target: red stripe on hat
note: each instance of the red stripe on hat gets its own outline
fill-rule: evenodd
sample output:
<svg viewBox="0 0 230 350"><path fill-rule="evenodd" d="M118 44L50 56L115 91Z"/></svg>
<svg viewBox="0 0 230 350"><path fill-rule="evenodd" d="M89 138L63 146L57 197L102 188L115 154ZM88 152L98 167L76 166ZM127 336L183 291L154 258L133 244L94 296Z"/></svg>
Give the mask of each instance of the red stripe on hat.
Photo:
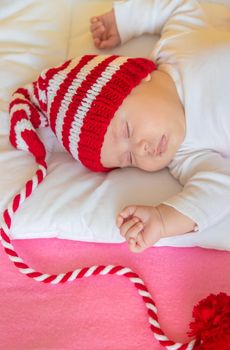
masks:
<svg viewBox="0 0 230 350"><path fill-rule="evenodd" d="M12 227L11 226L11 215L10 217L9 213L7 208L3 213L3 216L8 228Z"/></svg>
<svg viewBox="0 0 230 350"><path fill-rule="evenodd" d="M40 107L42 111L46 113L47 111L47 103L43 102L39 97L38 85L37 82L34 82L33 85L33 92L38 104ZM46 92L45 93L46 95Z"/></svg>
<svg viewBox="0 0 230 350"><path fill-rule="evenodd" d="M85 117L83 126L82 127L80 140L78 146L78 152L79 160L86 166L95 171L108 171L101 163L100 157L101 149L107 128L116 111L122 103L125 97L130 93L133 88L139 84L141 80L154 70L156 69L156 65L150 60L143 58L130 58L125 62L124 62L102 89L100 93L96 98L89 111ZM94 133L98 134L97 137L93 138ZM97 115L99 119L97 123Z"/></svg>
<svg viewBox="0 0 230 350"><path fill-rule="evenodd" d="M50 109L49 117L50 121L50 126L54 133L56 134L55 126L56 124L57 115L60 108L62 102L65 97L65 95L72 83L81 69L85 65L97 55L88 55L82 57L79 62L73 69L69 71L65 79L64 80L60 85L58 90L57 90L51 106Z"/></svg>
<svg viewBox="0 0 230 350"><path fill-rule="evenodd" d="M20 204L20 197L21 199L20 194L18 194L14 197L12 206L13 208L13 212L16 212Z"/></svg>
<svg viewBox="0 0 230 350"><path fill-rule="evenodd" d="M47 90L49 82L49 80L53 78L55 74L56 74L67 68L71 60L68 60L61 65L47 70L40 74L37 81L33 83L34 90L34 94L41 108L44 112L47 112L47 103L44 102L40 99L39 94L39 90L42 91L44 91L47 97ZM45 77L41 76L44 75L45 75Z"/></svg>
<svg viewBox="0 0 230 350"><path fill-rule="evenodd" d="M71 60L67 60L69 61L66 61L62 64L60 66L49 68L51 69L47 69L40 74L37 81L38 85L38 88L43 91L43 90L46 91L48 87L49 81L50 80L58 73L67 68Z"/></svg>
<svg viewBox="0 0 230 350"><path fill-rule="evenodd" d="M26 129L21 134L21 135L23 139L26 143L28 147L29 152L35 157L37 163L42 164L40 165L45 165L46 150L45 149L44 145L39 138L37 134L34 130L30 130Z"/></svg>
<svg viewBox="0 0 230 350"><path fill-rule="evenodd" d="M107 57L90 71L86 78L82 83L75 97L70 104L64 120L63 127L63 144L65 148L69 151L70 151L69 137L70 135L71 126L77 111L83 100L86 97L87 93L91 88L96 81L101 75L107 67L111 61L112 61L119 56L116 55L112 55ZM85 118L83 124L83 126L85 122Z"/></svg>
<svg viewBox="0 0 230 350"><path fill-rule="evenodd" d="M15 148L17 148L16 134L15 127L17 123L18 122L24 119L24 120L28 120L28 118L26 112L23 110L17 110L19 111L14 112L11 119L10 134L9 138L10 140L10 141Z"/></svg>
<svg viewBox="0 0 230 350"><path fill-rule="evenodd" d="M46 73L46 79L49 83L49 80L53 78L54 76L55 75L61 71L67 68L71 61L72 60L69 60L65 61L62 65L52 68L50 68ZM40 87L40 82L38 78L39 84L39 89ZM38 77L41 78L41 77L42 76Z"/></svg>
<svg viewBox="0 0 230 350"><path fill-rule="evenodd" d="M20 88L16 90L13 95L18 94L20 94L24 96L26 100L27 98L29 101L30 97L28 90L25 88Z"/></svg>
<svg viewBox="0 0 230 350"><path fill-rule="evenodd" d="M9 107L10 112L11 110L14 105L23 104L27 104L28 102L28 100L27 100L22 97L17 97L15 98L10 102Z"/></svg>
<svg viewBox="0 0 230 350"><path fill-rule="evenodd" d="M17 98L11 102L10 105L10 112L13 106L21 104L26 105L28 106L30 111L30 115L26 117L28 118L27 119L31 121L32 125L36 128L40 127L41 121L40 115L35 106L33 106L31 102L26 100L22 98ZM20 108L20 110L23 110L23 108ZM25 112L26 114L26 111Z"/></svg>

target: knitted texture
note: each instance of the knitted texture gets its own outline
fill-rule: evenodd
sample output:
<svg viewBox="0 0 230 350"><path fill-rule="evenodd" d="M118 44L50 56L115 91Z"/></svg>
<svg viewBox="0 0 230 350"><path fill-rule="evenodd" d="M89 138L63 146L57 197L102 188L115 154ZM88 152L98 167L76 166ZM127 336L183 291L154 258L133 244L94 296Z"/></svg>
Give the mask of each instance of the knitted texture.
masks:
<svg viewBox="0 0 230 350"><path fill-rule="evenodd" d="M44 164L45 155L45 148L36 134L36 129L49 125L59 141L74 158L93 171L109 171L101 163L100 157L105 133L116 111L134 87L138 85L149 73L156 69L156 65L150 60L143 58L130 58L120 56L86 55L68 61L58 67L49 69L42 72L37 81L17 90L14 94L10 106L11 127L10 132L10 140L14 147L31 152L39 164Z"/></svg>

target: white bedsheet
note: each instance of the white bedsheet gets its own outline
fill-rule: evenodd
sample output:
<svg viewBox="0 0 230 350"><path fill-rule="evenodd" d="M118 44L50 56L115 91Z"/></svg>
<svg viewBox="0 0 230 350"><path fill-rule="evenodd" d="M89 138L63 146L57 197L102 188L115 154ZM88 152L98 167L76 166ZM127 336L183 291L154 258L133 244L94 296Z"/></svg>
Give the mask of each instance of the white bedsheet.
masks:
<svg viewBox="0 0 230 350"><path fill-rule="evenodd" d="M13 221L11 234L11 238L24 238L55 237L75 240L118 243L124 241L115 225L115 216L123 206L130 204L156 204L179 191L181 186L164 170L154 174L146 173L136 169L117 170L107 174L98 174L92 173L73 160L69 154L65 153L59 145L49 129L43 129L41 134L48 152L48 176L35 192L23 205L16 214ZM89 18L110 8L112 2L108 0L14 0L10 1L2 0L0 4L0 158L1 175L0 180L0 207L2 212L12 197L35 172L35 164L33 158L26 153L13 149L8 140L9 123L8 114L8 105L11 93L15 88L33 80L43 68L55 65L68 58L88 53L100 53L94 48L88 29ZM185 246L197 246L220 249L230 249L230 217L206 231L168 238L160 240L156 245ZM204 7L211 21L221 29L230 28L230 7L209 1ZM146 36L135 40L115 50L115 53L134 56L141 55L148 55L153 45L153 37Z"/></svg>

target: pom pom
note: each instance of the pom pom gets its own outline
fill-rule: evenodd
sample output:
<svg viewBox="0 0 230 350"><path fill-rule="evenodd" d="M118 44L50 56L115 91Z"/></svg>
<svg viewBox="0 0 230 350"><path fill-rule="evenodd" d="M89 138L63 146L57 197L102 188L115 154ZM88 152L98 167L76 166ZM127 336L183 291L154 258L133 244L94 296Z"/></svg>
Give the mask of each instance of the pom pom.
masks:
<svg viewBox="0 0 230 350"><path fill-rule="evenodd" d="M193 312L194 321L190 325L190 330L189 335L195 337L200 343L198 350L230 350L230 296L224 293L220 293L217 295L210 294L207 298L202 300L194 307Z"/></svg>

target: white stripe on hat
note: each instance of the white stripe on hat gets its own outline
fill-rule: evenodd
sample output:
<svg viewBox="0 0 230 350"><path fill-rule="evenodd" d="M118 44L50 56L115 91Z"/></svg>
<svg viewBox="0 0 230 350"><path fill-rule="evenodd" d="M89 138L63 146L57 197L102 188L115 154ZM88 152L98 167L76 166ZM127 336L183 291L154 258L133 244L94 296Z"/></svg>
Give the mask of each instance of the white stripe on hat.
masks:
<svg viewBox="0 0 230 350"><path fill-rule="evenodd" d="M47 103L46 92L45 90L42 90L39 88L37 89L38 93L39 100L45 104ZM35 94L34 95L35 97Z"/></svg>
<svg viewBox="0 0 230 350"><path fill-rule="evenodd" d="M22 139L21 134L25 129L32 130L30 129L34 129L31 123L28 119L24 118L16 122L14 129L15 134L16 144L17 148L23 150L27 151L28 149L28 147L24 140ZM14 106L10 109L10 116L13 116L14 113L18 111L23 111L25 112L27 116L31 114L30 109L28 105L27 104L19 103L19 104L12 105ZM19 94L14 94L14 96L20 95L20 97L23 95Z"/></svg>
<svg viewBox="0 0 230 350"><path fill-rule="evenodd" d="M26 119L23 119L19 121L16 123L14 130L15 128L16 140L17 148L26 151L28 151L28 146L24 140L23 139L21 135L21 133L25 130L34 130L34 129L30 121Z"/></svg>
<svg viewBox="0 0 230 350"><path fill-rule="evenodd" d="M39 128L42 127L46 127L47 125L47 116L43 114L40 110L40 105L38 100L34 92L34 88L33 84L29 84L25 86L25 88L28 92L30 99L29 103L30 102L36 106L36 109L39 114L40 123ZM45 91L40 91L42 90L38 89L39 99L43 101L42 102L46 103L46 98ZM40 97L43 96L43 99Z"/></svg>
<svg viewBox="0 0 230 350"><path fill-rule="evenodd" d="M101 75L96 81L90 88L87 92L85 97L82 101L74 117L74 119L71 125L70 133L69 137L70 151L72 155L75 159L79 160L78 155L78 145L80 138L80 134L84 119L91 106L93 102L97 97L100 93L103 87L109 82L116 71L120 69L120 66L124 64L128 58L126 57L118 57L108 64L108 65Z"/></svg>
<svg viewBox="0 0 230 350"><path fill-rule="evenodd" d="M78 73L76 77L72 82L72 83L68 88L68 89L61 102L60 108L57 115L55 129L56 135L59 141L63 144L62 138L62 134L64 121L65 116L73 97L76 93L77 89L81 86L82 82L85 80L92 70L102 62L107 56L104 56L100 55L102 56L97 56L92 59L85 65L84 65ZM79 63L75 61L75 66ZM66 76L68 73L70 72L66 72Z"/></svg>
<svg viewBox="0 0 230 350"><path fill-rule="evenodd" d="M38 102L35 96L34 97L32 91L30 91L28 87L29 86L28 84L25 88L27 91L30 97L30 100L27 99L23 94L19 93L15 93L13 94L14 100L18 98L18 99L22 99L26 102L21 101L20 103L14 104L12 108L10 109L10 113L12 116L14 112L17 111L21 110L25 110L28 117L30 116L32 112L31 111L29 107L28 103L31 104L31 102L37 107L36 110L39 115L40 125L39 123L39 128L47 126L47 120L45 115L41 112L40 113Z"/></svg>
<svg viewBox="0 0 230 350"><path fill-rule="evenodd" d="M80 59L80 57L78 57L70 61L69 65L64 69L60 70L49 80L47 90L48 95L47 108L47 113L49 116L50 112L50 109L52 105L54 99L59 89L61 84L62 84L66 77L68 72L74 68L78 63ZM44 72L47 73L47 72L48 71Z"/></svg>

